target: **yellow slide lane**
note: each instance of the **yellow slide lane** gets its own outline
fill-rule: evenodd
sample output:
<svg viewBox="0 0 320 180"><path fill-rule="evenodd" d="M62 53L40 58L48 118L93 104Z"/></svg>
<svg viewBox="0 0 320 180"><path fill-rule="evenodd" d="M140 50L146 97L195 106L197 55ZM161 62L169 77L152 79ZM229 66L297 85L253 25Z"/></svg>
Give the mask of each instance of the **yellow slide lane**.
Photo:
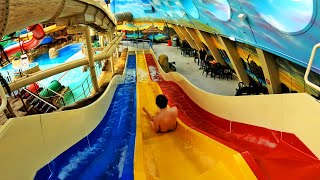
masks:
<svg viewBox="0 0 320 180"><path fill-rule="evenodd" d="M151 126L146 114L142 111L142 107L146 107L149 111L154 112L158 109L155 104L155 97L162 93L160 88L157 83L150 81L149 77L147 78L138 79L137 88L137 120L136 145L134 163L134 173L135 179L193 179L257 179L239 153L213 140L190 128L178 119L178 126L176 131L168 133L156 133L151 130ZM140 58L138 52L137 57L137 73L148 73L146 64L142 62L143 58Z"/></svg>
<svg viewBox="0 0 320 180"><path fill-rule="evenodd" d="M147 70L147 63L146 63L144 55L142 51L137 51L136 54L136 60L137 58L136 66L137 78L137 82L150 81L151 81L150 77L149 76L149 72Z"/></svg>

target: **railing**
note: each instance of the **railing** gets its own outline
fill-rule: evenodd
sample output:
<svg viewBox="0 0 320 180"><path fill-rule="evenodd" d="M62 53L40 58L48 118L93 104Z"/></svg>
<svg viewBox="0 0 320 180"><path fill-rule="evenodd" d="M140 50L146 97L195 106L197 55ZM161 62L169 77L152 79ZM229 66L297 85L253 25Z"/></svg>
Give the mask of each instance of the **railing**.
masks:
<svg viewBox="0 0 320 180"><path fill-rule="evenodd" d="M81 84L77 87L71 90L69 90L61 94L47 87L39 82L37 82L38 86L43 90L47 91L47 94L51 94L50 96L46 97L40 97L39 93L34 93L30 91L26 88L24 87L19 90L18 89L18 93L22 91L22 90L25 91L35 98L51 107L55 110L56 110L60 107L76 102L91 95L93 87L90 74L89 74ZM95 67L97 79L101 74L102 70L102 64L99 62L95 62ZM66 99L65 99L69 94L71 97L71 99L66 101ZM75 92L77 92L77 97L74 96ZM1 88L0 90L0 95L1 93Z"/></svg>
<svg viewBox="0 0 320 180"><path fill-rule="evenodd" d="M77 87L72 90L70 90L64 93L64 95L60 102L61 106L64 106L72 103L77 102L77 101L87 97L91 94L92 90L92 82L89 74L84 81ZM72 96L71 100L67 101L64 100L65 97L70 94ZM81 93L77 96L75 98L75 93L76 91L80 91Z"/></svg>
<svg viewBox="0 0 320 180"><path fill-rule="evenodd" d="M320 92L320 87L317 85L311 82L310 82L308 78L311 70L315 55L317 50L320 46L320 43L317 44L313 47L312 51L308 65L308 66L305 73L304 77L304 81L310 86L315 89L319 92Z"/></svg>
<svg viewBox="0 0 320 180"><path fill-rule="evenodd" d="M151 40L137 39L131 38L128 38L120 40L122 41L122 50L124 46L128 48L129 47L133 47L145 49L149 49L152 48L152 42Z"/></svg>
<svg viewBox="0 0 320 180"><path fill-rule="evenodd" d="M50 103L43 99L39 96L37 95L25 88L21 88L25 91L28 92L28 93L41 101L54 109L57 110L58 108Z"/></svg>
<svg viewBox="0 0 320 180"><path fill-rule="evenodd" d="M66 93L61 94L62 98L60 98L60 106L64 106L78 101L91 95L93 88L90 73L81 84L75 88L71 90L64 92ZM96 75L98 79L101 74L102 72L102 63L97 63L96 61L95 65ZM65 99L70 93L71 99L67 101L65 101L64 97ZM77 94L74 92L78 92L80 91L76 97L73 95Z"/></svg>

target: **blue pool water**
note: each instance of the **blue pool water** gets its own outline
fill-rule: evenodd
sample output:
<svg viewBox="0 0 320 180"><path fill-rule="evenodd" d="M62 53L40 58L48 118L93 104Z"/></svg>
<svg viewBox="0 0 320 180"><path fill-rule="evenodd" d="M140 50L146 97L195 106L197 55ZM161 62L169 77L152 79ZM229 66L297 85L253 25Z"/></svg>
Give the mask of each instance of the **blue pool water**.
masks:
<svg viewBox="0 0 320 180"><path fill-rule="evenodd" d="M160 40L167 37L167 35L161 34L154 34L154 37L153 35L149 35L148 37L151 41L153 38L153 36L155 40Z"/></svg>
<svg viewBox="0 0 320 180"><path fill-rule="evenodd" d="M118 86L116 90L110 106L105 116L96 128L88 135L57 157L47 165L40 169L36 174L35 179L81 179L85 180L100 179L133 179L133 160L135 141L136 119L136 106L135 102L136 96L136 74L135 76L136 59L135 55L129 55L127 65L125 83Z"/></svg>
<svg viewBox="0 0 320 180"><path fill-rule="evenodd" d="M79 84L80 83L81 84L85 78L89 75L89 71L85 72L82 72L82 65L81 67L75 68L68 71L57 74L42 80L40 82L42 85L47 86L54 80L59 80L59 81L62 85L67 86L71 89L76 88ZM72 52L73 54L74 55L63 62L68 62L83 58L84 58L84 55L80 51L76 53ZM45 66L48 68L51 66L49 65Z"/></svg>
<svg viewBox="0 0 320 180"><path fill-rule="evenodd" d="M138 34L137 33L134 33L130 34L126 34L127 37L130 38L142 38L143 36L143 34L139 33L139 37L138 36Z"/></svg>
<svg viewBox="0 0 320 180"><path fill-rule="evenodd" d="M76 101L82 99L86 97L83 93L82 87L78 88L84 81L89 75L89 71L85 72L82 72L82 67L78 67L68 71L57 74L42 80L37 83L43 86L48 87L53 80L58 80L62 85L67 86L72 90L77 88L73 93ZM37 63L42 70L50 68L66 62L77 60L86 57L80 52L82 44L80 43L78 44L71 44L64 47L58 50L59 54L58 58L50 59L48 53L43 54L36 58L30 65ZM5 70L11 73L16 69L12 69L12 64L9 65L1 69L0 70L1 73L6 76ZM71 101L67 104L73 103L75 101ZM96 69L97 71L100 70L101 72L101 67L100 69ZM87 95L91 93L89 91Z"/></svg>
<svg viewBox="0 0 320 180"><path fill-rule="evenodd" d="M49 53L46 53L41 55L37 57L37 58L33 61L38 63L40 68L43 69L47 69L56 65L63 63L73 55L77 52L81 50L81 48L82 44L71 44L69 45L64 47L58 50L59 54L60 55L56 58L52 59L49 58ZM2 71L9 71L13 70L12 65L13 64L9 64L9 65L0 69L0 73Z"/></svg>

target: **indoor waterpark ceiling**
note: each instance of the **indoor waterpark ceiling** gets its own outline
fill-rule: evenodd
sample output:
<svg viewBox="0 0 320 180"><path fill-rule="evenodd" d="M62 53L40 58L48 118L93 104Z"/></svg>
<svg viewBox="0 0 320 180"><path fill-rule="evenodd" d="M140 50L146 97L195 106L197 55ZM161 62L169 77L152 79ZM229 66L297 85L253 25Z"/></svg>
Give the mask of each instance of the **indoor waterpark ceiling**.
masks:
<svg viewBox="0 0 320 180"><path fill-rule="evenodd" d="M234 38L238 41L246 43L261 48L278 55L304 66L309 62L311 51L313 46L320 42L320 24L319 26L320 18L316 10L320 9L320 4L315 0L253 0L249 1L245 0L111 0L111 10L116 13L121 12L132 12L133 16L135 22L144 22L148 21L157 22L168 22L173 24L185 26L223 35ZM320 72L320 60L316 60L313 65L315 71ZM238 18L240 14L244 14L247 18ZM316 59L320 58L320 53L317 53Z"/></svg>

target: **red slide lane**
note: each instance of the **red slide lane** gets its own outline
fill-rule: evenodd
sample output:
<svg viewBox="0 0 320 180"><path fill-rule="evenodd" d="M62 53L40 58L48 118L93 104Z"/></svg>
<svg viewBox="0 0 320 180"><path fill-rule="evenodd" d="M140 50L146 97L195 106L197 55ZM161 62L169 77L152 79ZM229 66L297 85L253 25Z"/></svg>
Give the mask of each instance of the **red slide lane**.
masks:
<svg viewBox="0 0 320 180"><path fill-rule="evenodd" d="M33 38L30 40L23 42L21 42L21 47L20 47L19 43L14 45L10 46L4 50L7 55L8 56L9 56L17 52L21 51L21 48L24 50L29 50L39 45L44 37L45 37L45 33L41 25L39 24L35 24L37 25L34 25L27 27L27 30L32 32L33 34Z"/></svg>
<svg viewBox="0 0 320 180"><path fill-rule="evenodd" d="M164 81L159 74L158 70L153 57L151 54L145 54L146 59L150 74L151 79L159 84L163 92L169 99L169 106L176 106L179 110L179 118L190 127L223 144L241 153L244 158L258 179L274 179L278 180L289 179L320 179L320 160L293 134L273 130L261 127L230 121L214 115L204 110L191 100L188 96L176 83L172 82Z"/></svg>

